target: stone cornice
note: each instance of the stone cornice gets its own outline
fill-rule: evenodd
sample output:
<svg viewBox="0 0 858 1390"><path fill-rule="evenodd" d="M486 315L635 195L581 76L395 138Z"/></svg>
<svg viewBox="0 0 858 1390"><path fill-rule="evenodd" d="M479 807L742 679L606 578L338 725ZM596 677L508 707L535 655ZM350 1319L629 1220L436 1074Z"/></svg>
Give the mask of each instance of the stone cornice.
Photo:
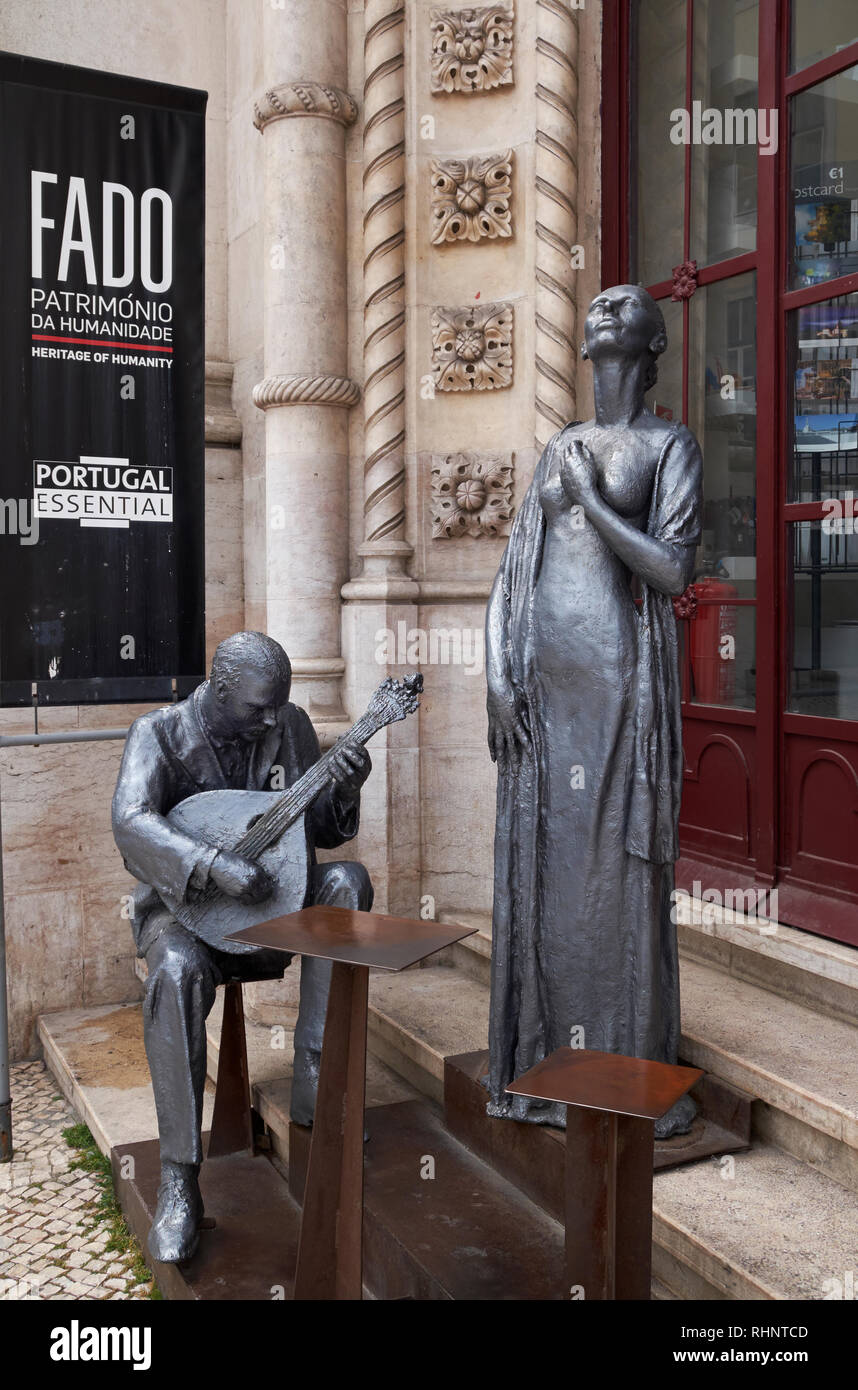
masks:
<svg viewBox="0 0 858 1390"><path fill-rule="evenodd" d="M349 408L357 404L361 397L360 387L350 379L332 375L283 374L266 377L253 388L252 397L255 405L262 410L292 405L329 405Z"/></svg>
<svg viewBox="0 0 858 1390"><path fill-rule="evenodd" d="M208 359L205 363L205 442L207 446L216 446L236 447L240 445L242 436L242 426L232 404L233 367L231 363Z"/></svg>
<svg viewBox="0 0 858 1390"><path fill-rule="evenodd" d="M360 576L347 582L341 589L341 595L345 602L434 603L485 603L489 599L493 583L493 577L475 577L465 581L449 580L415 580L407 576Z"/></svg>
<svg viewBox="0 0 858 1390"><path fill-rule="evenodd" d="M358 110L355 100L343 89L316 81L299 81L281 84L264 92L254 105L254 126L261 131L270 122L285 118L310 116L337 121L345 127L352 125L357 120Z"/></svg>

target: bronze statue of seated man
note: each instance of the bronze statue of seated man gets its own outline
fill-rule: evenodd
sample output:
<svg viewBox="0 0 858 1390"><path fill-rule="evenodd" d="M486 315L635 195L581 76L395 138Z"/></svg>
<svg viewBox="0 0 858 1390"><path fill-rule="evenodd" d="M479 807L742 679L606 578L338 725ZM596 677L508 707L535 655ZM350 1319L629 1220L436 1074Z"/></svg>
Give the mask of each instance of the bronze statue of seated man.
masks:
<svg viewBox="0 0 858 1390"><path fill-rule="evenodd" d="M292 668L281 645L257 632L239 632L223 641L215 651L210 676L186 700L138 717L129 732L112 806L114 837L128 869L137 879L133 925L138 954L146 959L149 973L144 1003L144 1036L159 1124L161 1176L156 1213L149 1237L149 1251L156 1261L175 1262L190 1258L196 1249L202 1205L199 1187L202 1106L206 1067L206 1021L219 983L280 978L290 958L274 950L254 949L238 955L217 949L180 923L161 898L193 904L212 885L239 903L262 903L274 887L269 871L256 861L193 839L166 819L176 805L200 792L224 789L283 790L293 785L320 757L319 742L307 713L289 701ZM305 904L326 904L369 911L374 894L367 870L356 862L315 863L314 847L334 848L353 838L358 830L360 790L372 766L362 745L345 743L330 756L330 779L305 814L310 863ZM291 1119L307 1126L313 1119L331 968L330 962L308 957L302 960L291 1105Z"/></svg>

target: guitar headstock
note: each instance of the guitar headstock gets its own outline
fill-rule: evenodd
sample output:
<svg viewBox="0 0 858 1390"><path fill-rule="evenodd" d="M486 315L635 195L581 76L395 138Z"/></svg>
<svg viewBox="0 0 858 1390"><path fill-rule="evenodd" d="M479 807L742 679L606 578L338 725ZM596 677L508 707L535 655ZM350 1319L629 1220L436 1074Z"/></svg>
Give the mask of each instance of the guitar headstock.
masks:
<svg viewBox="0 0 858 1390"><path fill-rule="evenodd" d="M377 724L379 729L391 723L406 719L407 715L417 711L419 703L418 698L423 689L423 676L421 672L407 673L401 681L388 676L381 683L370 699L367 712Z"/></svg>

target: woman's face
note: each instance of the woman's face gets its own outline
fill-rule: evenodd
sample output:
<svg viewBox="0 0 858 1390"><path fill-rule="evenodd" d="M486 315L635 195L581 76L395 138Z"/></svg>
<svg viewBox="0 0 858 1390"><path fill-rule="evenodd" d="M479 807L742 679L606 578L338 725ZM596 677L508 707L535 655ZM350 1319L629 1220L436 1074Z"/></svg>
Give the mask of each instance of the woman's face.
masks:
<svg viewBox="0 0 858 1390"><path fill-rule="evenodd" d="M597 361L600 356L616 356L618 352L633 359L653 350L653 341L662 334L661 326L654 317L648 295L639 286L621 285L600 292L591 303L585 323L585 339L587 354L591 360Z"/></svg>

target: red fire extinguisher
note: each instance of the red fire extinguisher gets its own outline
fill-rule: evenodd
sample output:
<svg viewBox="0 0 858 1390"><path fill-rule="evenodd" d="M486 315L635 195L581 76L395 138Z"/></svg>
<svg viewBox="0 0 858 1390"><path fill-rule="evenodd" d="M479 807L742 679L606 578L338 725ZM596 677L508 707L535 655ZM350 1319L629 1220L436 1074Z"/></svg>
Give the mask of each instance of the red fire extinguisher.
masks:
<svg viewBox="0 0 858 1390"><path fill-rule="evenodd" d="M693 620L690 624L690 658L692 689L692 698L697 702L707 704L730 705L735 702L735 652L736 610L733 602L739 595L735 586L713 576L704 576L692 585L697 604ZM733 638L732 642L725 642L724 638Z"/></svg>

